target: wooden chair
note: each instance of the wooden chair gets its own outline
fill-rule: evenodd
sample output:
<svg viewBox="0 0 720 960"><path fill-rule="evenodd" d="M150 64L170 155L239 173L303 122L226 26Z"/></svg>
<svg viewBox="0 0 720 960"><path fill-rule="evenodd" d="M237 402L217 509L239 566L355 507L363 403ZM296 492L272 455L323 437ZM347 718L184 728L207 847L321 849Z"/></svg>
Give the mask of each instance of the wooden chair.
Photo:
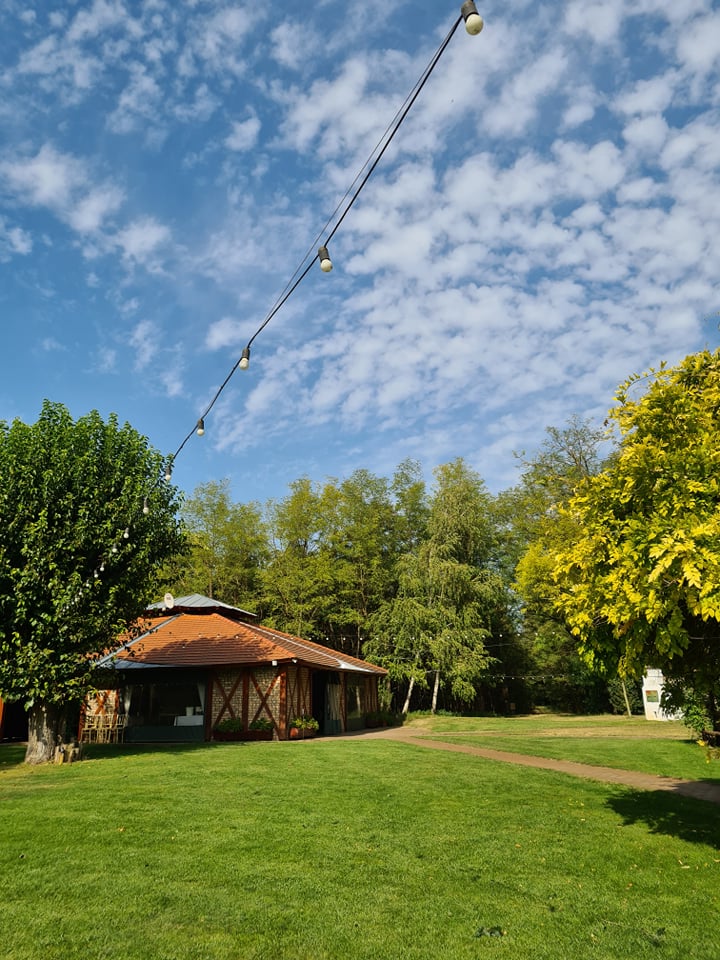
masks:
<svg viewBox="0 0 720 960"><path fill-rule="evenodd" d="M83 722L81 742L86 743L94 743L98 742L100 717L96 715L86 715Z"/></svg>

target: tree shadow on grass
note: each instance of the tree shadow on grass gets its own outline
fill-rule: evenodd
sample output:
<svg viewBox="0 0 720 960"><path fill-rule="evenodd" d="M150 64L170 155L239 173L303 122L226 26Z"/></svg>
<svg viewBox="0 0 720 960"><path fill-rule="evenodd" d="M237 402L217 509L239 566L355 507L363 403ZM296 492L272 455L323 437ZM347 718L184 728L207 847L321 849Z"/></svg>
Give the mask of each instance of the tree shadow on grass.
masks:
<svg viewBox="0 0 720 960"><path fill-rule="evenodd" d="M83 760L94 760L124 756L136 756L161 753L166 754L176 754L212 750L225 745L219 745L207 742L145 742L141 743L95 744L83 744ZM248 745L240 740L229 745L232 749Z"/></svg>
<svg viewBox="0 0 720 960"><path fill-rule="evenodd" d="M630 791L608 798L607 805L621 817L625 825L645 823L651 833L668 835L692 843L707 845L717 848L720 844L720 821L718 806L703 801L663 791Z"/></svg>
<svg viewBox="0 0 720 960"><path fill-rule="evenodd" d="M18 766L24 761L26 750L26 744L11 743L13 744L0 744L0 771L9 769L13 767Z"/></svg>
<svg viewBox="0 0 720 960"><path fill-rule="evenodd" d="M217 745L205 742L189 743L166 743L108 744L83 744L83 760L98 760L114 758L121 756L136 756L150 754L175 754L216 749L225 745ZM26 752L26 743L14 744L0 744L0 772L23 765ZM231 750L248 745L243 742L230 744Z"/></svg>

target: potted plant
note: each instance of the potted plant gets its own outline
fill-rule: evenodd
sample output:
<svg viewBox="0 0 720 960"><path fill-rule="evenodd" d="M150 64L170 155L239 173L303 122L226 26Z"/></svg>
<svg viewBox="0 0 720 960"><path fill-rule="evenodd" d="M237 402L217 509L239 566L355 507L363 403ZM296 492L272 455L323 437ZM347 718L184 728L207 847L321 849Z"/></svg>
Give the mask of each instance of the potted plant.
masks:
<svg viewBox="0 0 720 960"><path fill-rule="evenodd" d="M218 741L235 741L244 739L244 726L241 718L235 717L227 717L215 725L213 732L213 738Z"/></svg>
<svg viewBox="0 0 720 960"><path fill-rule="evenodd" d="M250 722L247 734L247 739L252 740L262 740L267 741L273 739L274 725L268 716L259 716Z"/></svg>
<svg viewBox="0 0 720 960"><path fill-rule="evenodd" d="M319 724L317 720L311 716L307 715L300 715L291 720L289 733L291 739L306 739L314 737L317 733L319 729Z"/></svg>

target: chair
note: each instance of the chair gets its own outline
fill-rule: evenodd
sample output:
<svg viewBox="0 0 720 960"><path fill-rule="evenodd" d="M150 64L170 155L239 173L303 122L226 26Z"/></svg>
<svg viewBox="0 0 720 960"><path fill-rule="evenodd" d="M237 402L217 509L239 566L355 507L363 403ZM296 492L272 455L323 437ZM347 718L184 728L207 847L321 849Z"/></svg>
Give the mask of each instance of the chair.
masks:
<svg viewBox="0 0 720 960"><path fill-rule="evenodd" d="M86 743L94 743L98 742L100 717L96 715L86 715L83 722L81 738L81 742Z"/></svg>

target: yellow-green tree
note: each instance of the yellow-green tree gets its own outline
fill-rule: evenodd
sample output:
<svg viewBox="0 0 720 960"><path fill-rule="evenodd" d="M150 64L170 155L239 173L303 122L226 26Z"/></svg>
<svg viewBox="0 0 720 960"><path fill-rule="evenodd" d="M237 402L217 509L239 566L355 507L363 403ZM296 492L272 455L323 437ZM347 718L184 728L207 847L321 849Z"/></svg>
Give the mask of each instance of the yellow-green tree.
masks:
<svg viewBox="0 0 720 960"><path fill-rule="evenodd" d="M716 723L720 655L720 351L706 351L686 357L675 369L662 366L643 377L634 376L620 387L610 417L619 430L619 448L609 465L596 476L587 478L566 507L578 535L557 553L553 574L558 588L556 603L579 640L581 652L591 661L629 676L639 676L647 665L660 667L664 673L705 698L710 721Z"/></svg>

